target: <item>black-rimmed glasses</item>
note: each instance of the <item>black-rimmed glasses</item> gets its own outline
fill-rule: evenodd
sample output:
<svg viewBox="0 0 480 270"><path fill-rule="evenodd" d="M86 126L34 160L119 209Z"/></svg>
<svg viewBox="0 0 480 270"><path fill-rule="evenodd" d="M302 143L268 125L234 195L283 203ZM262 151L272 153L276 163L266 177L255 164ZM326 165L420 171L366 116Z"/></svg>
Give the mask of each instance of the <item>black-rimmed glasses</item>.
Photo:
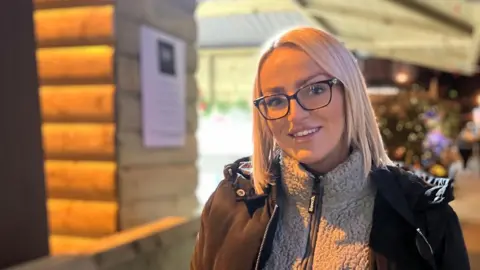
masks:
<svg viewBox="0 0 480 270"><path fill-rule="evenodd" d="M332 87L339 82L337 78L333 78L328 80L318 82L310 84L299 89L292 95L282 94L275 94L261 97L253 101L255 106L266 120L276 120L285 117L290 111L290 100L295 99L297 102L304 110L309 111L316 110L327 106L330 104L332 97Z"/></svg>

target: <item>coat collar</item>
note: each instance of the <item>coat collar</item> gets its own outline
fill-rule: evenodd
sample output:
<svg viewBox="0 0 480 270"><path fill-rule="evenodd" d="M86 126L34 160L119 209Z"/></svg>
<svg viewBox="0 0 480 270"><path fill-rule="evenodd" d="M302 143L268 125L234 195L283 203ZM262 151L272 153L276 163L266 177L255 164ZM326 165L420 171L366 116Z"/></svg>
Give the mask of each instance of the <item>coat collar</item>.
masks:
<svg viewBox="0 0 480 270"><path fill-rule="evenodd" d="M378 192L390 205L394 209L411 224L415 226L415 221L413 211L421 211L441 205L447 204L454 199L453 192L453 179L441 178L437 178L424 174L415 174L397 167L391 166L375 169L370 173L371 178L378 190Z"/></svg>
<svg viewBox="0 0 480 270"><path fill-rule="evenodd" d="M453 179L439 178L432 177L425 174L421 175L410 172L394 166L387 166L382 168L374 168L370 174L370 178L374 183L378 190L378 194L385 198L392 208L414 227L416 222L412 210L423 210L440 205L446 204L454 199L453 192ZM276 203L276 197L278 186L276 183L281 176L280 167L277 159L273 164L271 171L273 183L268 185L265 190L265 194L261 195L256 194L251 180L252 170L252 164L249 157L245 157L229 165L225 166L224 173L226 179L231 179L232 185L236 192L237 200L245 201L249 210L252 214L255 210L264 205L265 200L268 196L268 202L272 208Z"/></svg>

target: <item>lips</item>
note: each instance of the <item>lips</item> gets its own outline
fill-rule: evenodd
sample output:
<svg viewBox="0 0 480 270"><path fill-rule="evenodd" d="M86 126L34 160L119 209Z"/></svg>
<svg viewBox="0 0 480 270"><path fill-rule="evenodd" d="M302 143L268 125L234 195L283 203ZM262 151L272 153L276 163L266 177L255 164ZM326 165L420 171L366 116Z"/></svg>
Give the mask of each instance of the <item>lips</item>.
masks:
<svg viewBox="0 0 480 270"><path fill-rule="evenodd" d="M290 136L294 138L300 138L305 137L309 135L313 134L317 132L322 128L320 127L315 127L313 128L308 128L298 129L293 132L289 133L289 137Z"/></svg>

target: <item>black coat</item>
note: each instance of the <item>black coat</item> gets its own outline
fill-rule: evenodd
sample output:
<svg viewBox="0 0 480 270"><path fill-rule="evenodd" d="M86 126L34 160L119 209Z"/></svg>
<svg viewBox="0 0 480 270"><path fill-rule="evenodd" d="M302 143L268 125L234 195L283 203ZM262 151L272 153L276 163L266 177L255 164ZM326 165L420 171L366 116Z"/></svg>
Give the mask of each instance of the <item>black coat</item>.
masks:
<svg viewBox="0 0 480 270"><path fill-rule="evenodd" d="M445 179L420 177L396 167L389 167L373 170L370 176L377 188L369 245L371 250L371 268L379 270L414 270L421 269L444 270L465 270L470 269L467 253L458 217L448 203L453 199L453 180ZM201 225L190 269L201 270L235 270L262 269L271 252L271 247L277 224L279 210L276 201L276 185L269 186L264 195L255 195L249 174L238 168L248 163L247 157L225 167L225 179L219 185L206 204L201 217ZM279 177L278 164L273 174Z"/></svg>

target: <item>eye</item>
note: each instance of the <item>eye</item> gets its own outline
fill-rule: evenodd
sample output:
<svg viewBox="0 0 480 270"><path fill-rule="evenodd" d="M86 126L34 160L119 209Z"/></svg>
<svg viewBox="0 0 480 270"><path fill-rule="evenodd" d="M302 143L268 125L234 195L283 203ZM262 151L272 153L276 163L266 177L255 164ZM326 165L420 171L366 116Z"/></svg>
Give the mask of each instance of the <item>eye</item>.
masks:
<svg viewBox="0 0 480 270"><path fill-rule="evenodd" d="M319 83L308 86L307 89L309 90L309 94L312 95L318 95L323 93L328 90L328 85L322 83Z"/></svg>
<svg viewBox="0 0 480 270"><path fill-rule="evenodd" d="M271 96L273 97L269 97L264 100L267 107L275 107L284 106L285 104L285 98L281 97L277 97Z"/></svg>

